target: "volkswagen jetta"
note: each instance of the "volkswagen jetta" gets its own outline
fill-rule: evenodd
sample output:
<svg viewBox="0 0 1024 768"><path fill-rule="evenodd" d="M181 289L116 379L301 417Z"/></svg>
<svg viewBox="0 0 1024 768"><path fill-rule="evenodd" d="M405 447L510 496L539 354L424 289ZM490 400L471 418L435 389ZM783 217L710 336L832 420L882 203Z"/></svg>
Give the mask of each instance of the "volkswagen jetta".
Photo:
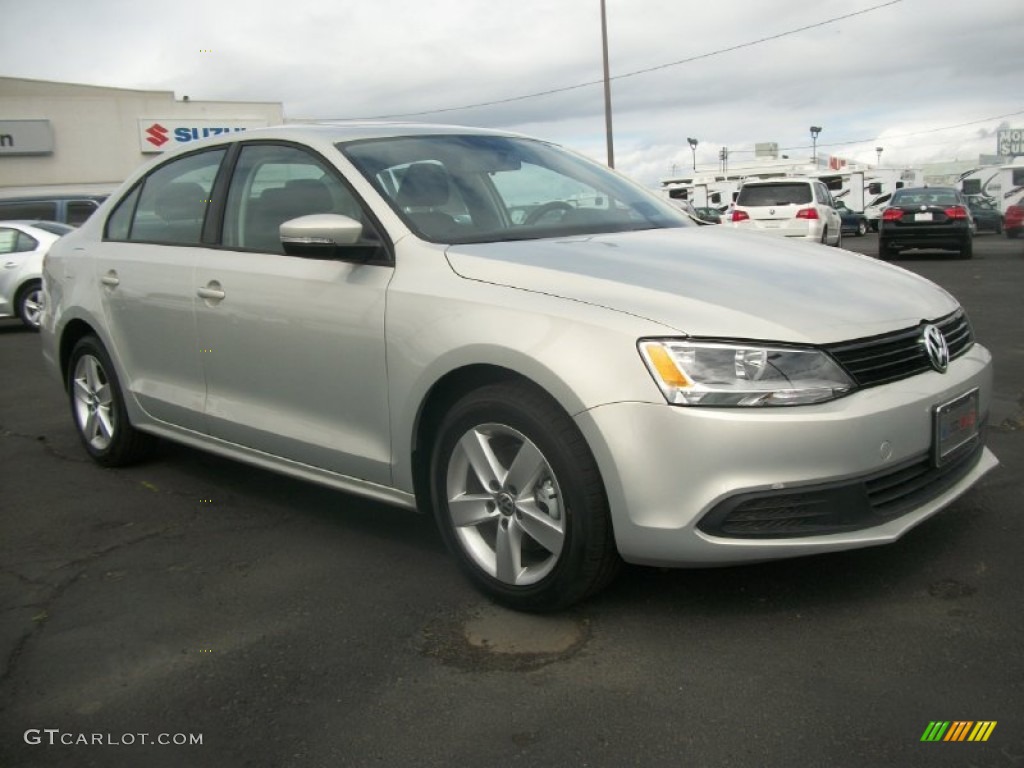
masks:
<svg viewBox="0 0 1024 768"><path fill-rule="evenodd" d="M552 610L586 597L607 583L620 561L681 567L749 562L890 543L962 494L998 462L983 443L991 386L991 360L953 296L905 270L838 250L694 224L688 217L613 171L544 141L491 131L450 127L367 124L262 129L220 137L161 158L132 176L81 229L57 242L44 265L43 355L64 386L84 449L103 466L121 465L145 457L155 438L164 438L407 508L431 511L457 561L484 592L518 609Z"/></svg>

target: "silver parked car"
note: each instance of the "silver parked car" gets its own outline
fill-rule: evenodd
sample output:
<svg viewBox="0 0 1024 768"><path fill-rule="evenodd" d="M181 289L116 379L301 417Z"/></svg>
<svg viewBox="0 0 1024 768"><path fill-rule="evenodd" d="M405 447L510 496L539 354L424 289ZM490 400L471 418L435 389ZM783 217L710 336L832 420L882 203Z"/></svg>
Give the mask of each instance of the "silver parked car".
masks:
<svg viewBox="0 0 1024 768"><path fill-rule="evenodd" d="M41 277L43 257L52 245L63 235L73 230L71 226L51 221L0 221L0 317L17 316L29 330L38 331L42 314L43 296Z"/></svg>
<svg viewBox="0 0 1024 768"><path fill-rule="evenodd" d="M982 442L991 393L991 360L953 296L920 277L868 258L744 232L699 227L672 206L602 166L543 141L479 129L369 124L272 128L221 137L161 158L129 179L80 230L59 241L45 261L44 357L64 385L85 450L107 467L138 460L158 436L397 505L433 512L444 538L470 579L492 597L518 609L553 610L583 598L607 584L620 561L673 566L719 565L812 554L892 542L955 499L998 463Z"/></svg>

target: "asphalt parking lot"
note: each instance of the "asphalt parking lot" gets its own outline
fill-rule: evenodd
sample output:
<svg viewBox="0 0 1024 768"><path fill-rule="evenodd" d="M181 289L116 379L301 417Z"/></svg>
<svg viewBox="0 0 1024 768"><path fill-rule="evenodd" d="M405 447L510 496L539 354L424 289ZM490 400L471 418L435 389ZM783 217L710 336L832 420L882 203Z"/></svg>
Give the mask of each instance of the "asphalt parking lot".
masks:
<svg viewBox="0 0 1024 768"><path fill-rule="evenodd" d="M1003 464L957 503L892 546L743 568L691 571L626 568L608 592L562 616L522 617L496 608L479 596L457 572L428 516L414 515L182 448L164 445L156 460L130 469L103 470L81 451L59 386L44 374L37 337L7 319L0 325L0 766L803 766L1024 766L1024 569L1019 558L1024 534L1024 322L1024 241L978 236L971 262L927 252L904 254L895 263L937 281L960 299L996 361L996 387L987 440ZM935 721L997 721L985 743L921 743L926 726ZM845 238L846 248L874 255L877 237Z"/></svg>

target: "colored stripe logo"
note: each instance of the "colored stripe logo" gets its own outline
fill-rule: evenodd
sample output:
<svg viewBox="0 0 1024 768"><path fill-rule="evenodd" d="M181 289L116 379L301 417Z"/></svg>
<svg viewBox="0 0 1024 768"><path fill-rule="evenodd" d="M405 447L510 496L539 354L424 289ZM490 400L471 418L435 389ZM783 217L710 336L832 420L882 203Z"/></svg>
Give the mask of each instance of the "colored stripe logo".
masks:
<svg viewBox="0 0 1024 768"><path fill-rule="evenodd" d="M965 741L978 742L988 741L998 721L930 721L919 741L926 742L961 742Z"/></svg>

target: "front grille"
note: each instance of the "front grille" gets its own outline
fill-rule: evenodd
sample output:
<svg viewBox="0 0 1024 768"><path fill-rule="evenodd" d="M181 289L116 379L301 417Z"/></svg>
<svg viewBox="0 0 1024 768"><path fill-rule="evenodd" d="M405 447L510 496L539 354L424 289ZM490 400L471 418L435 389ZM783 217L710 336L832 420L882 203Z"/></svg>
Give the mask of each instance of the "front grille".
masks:
<svg viewBox="0 0 1024 768"><path fill-rule="evenodd" d="M915 327L863 339L827 346L826 348L862 389L904 379L932 369L922 341L922 329L926 322ZM932 323L937 326L943 334L949 348L951 361L965 353L974 343L973 333L966 314L961 309Z"/></svg>
<svg viewBox="0 0 1024 768"><path fill-rule="evenodd" d="M939 496L965 477L981 458L983 446L980 440L963 449L958 456L936 468L928 457L923 456L882 472L854 480L806 487L789 491L770 491L739 494L723 501L702 518L697 527L710 535L733 538L787 538L834 534L868 528L882 524L914 509Z"/></svg>

